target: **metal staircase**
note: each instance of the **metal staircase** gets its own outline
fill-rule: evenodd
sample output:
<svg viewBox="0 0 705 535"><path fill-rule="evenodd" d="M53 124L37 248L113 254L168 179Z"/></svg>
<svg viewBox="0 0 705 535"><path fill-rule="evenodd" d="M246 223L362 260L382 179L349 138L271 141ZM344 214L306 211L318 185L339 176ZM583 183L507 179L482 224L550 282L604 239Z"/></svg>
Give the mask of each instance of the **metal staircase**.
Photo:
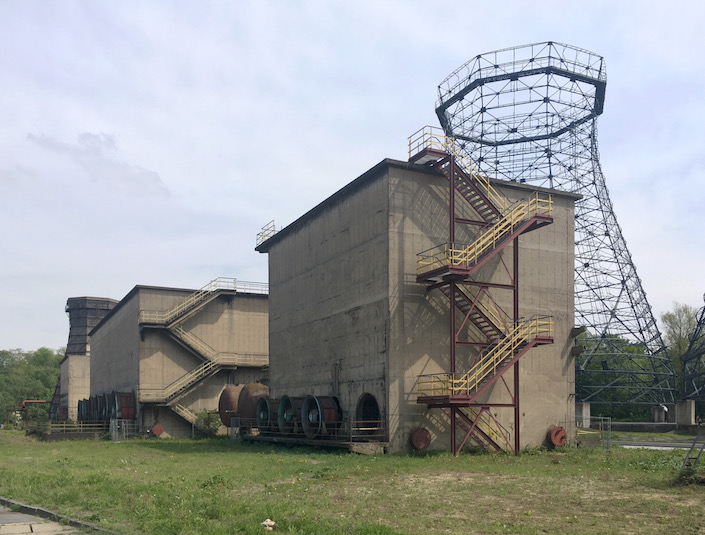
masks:
<svg viewBox="0 0 705 535"><path fill-rule="evenodd" d="M187 331L180 326L176 325L168 329L171 334L185 345L200 358L204 358L208 360L213 360L217 354L216 350L193 334Z"/></svg>
<svg viewBox="0 0 705 535"><path fill-rule="evenodd" d="M450 300L450 372L424 375L418 378L416 387L417 403L433 408L440 408L450 416L451 448L456 456L470 437L485 448L506 449L517 453L519 448L518 360L534 346L553 343L553 326L551 317L535 316L525 322L519 318L517 275L518 269L518 237L553 222L551 196L535 193L527 198L512 203L494 187L489 179L476 172L473 166L460 152L451 138L447 138L442 130L426 127L409 138L410 162L438 168L449 180L449 241L418 254L417 282L426 284L429 290L438 288ZM509 433L495 420L486 404L478 405L478 399L513 366L514 370L513 392L504 380L511 397L511 403L501 405L514 407L515 433L513 445ZM511 284L496 284L474 280L483 265L513 243ZM511 291L513 296L513 320L498 306L487 290L492 286ZM456 351L463 346L474 346L480 351L467 371L456 372ZM462 219L455 216L456 197L465 199L479 219ZM475 226L478 230L468 232L475 237L471 243L455 243L456 225ZM460 339L471 323L485 340L473 341ZM458 429L465 433L459 444L455 437ZM456 318L456 310L463 314L459 322Z"/></svg>
<svg viewBox="0 0 705 535"><path fill-rule="evenodd" d="M469 371L460 373L432 374L419 376L417 383L417 399L418 403L435 404L452 397L457 401L461 399L465 402L472 403L527 351L534 346L553 343L553 335L552 318L547 316L535 316L529 320L515 324L512 329L505 333L504 338L481 355Z"/></svg>
<svg viewBox="0 0 705 535"><path fill-rule="evenodd" d="M181 303L167 311L140 311L139 318L140 330L147 328L156 329L164 329L177 341L200 359L202 363L163 389L140 389L139 397L141 402L149 402L167 406L191 423L195 422L196 414L177 402L195 388L204 380L214 375L223 368L234 368L238 366L267 366L269 357L265 354L260 355L219 352L194 334L181 326L182 322L223 293L241 292L252 293L267 293L267 285L258 283L240 282L233 278L221 278L213 280L189 296Z"/></svg>
<svg viewBox="0 0 705 535"><path fill-rule="evenodd" d="M196 424L197 418L198 417L196 413L190 409L182 405L176 403L171 406L172 410L187 421L192 424Z"/></svg>
<svg viewBox="0 0 705 535"><path fill-rule="evenodd" d="M482 265L516 237L524 233L552 222L552 197L543 198L536 193L528 199L516 202L491 224L481 229L471 244L443 243L419 254L418 259L417 279L419 282L436 277L450 268L454 272L461 272L466 275L473 275Z"/></svg>
<svg viewBox="0 0 705 535"><path fill-rule="evenodd" d="M187 314L199 308L224 291L236 292L238 289L238 284L237 279L220 277L211 281L202 288L193 293L188 298L171 309L167 311L140 311L139 323L144 324L169 325L178 320L183 320Z"/></svg>
<svg viewBox="0 0 705 535"><path fill-rule="evenodd" d="M456 298L455 303L458 308L479 330L486 338L490 344L498 342L511 321L501 308L492 300L484 289L479 289L474 286L455 286ZM446 297L450 297L451 288L443 285L440 289Z"/></svg>

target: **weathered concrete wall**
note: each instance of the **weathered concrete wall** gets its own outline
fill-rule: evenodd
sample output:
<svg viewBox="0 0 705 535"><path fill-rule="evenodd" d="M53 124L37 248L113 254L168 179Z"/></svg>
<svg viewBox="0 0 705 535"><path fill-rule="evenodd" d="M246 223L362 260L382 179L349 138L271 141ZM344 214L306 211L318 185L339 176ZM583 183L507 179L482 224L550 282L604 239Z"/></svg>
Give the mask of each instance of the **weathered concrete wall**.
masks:
<svg viewBox="0 0 705 535"><path fill-rule="evenodd" d="M362 186L352 197L330 205L315 218L309 220L269 251L270 311L270 397L315 395L338 397L346 419L354 420L358 399L366 392L375 396L382 414L386 414L385 373L388 331L388 227L387 180L381 179Z"/></svg>
<svg viewBox="0 0 705 535"><path fill-rule="evenodd" d="M575 416L575 360L570 354L573 343L570 333L574 325L574 198L553 192L553 223L520 237L519 266L519 281L520 315L528 318L536 314L553 317L554 343L532 349L520 361L521 447L540 445L551 425L566 427L569 437L574 436ZM505 189L511 199L525 198L526 193L519 188Z"/></svg>
<svg viewBox="0 0 705 535"><path fill-rule="evenodd" d="M67 414L68 421L77 421L78 411L78 401L90 397L90 355L67 355L62 361L60 367L60 389L61 393L66 395L62 402L66 404Z"/></svg>
<svg viewBox="0 0 705 535"><path fill-rule="evenodd" d="M138 419L147 430L157 423L164 425L167 436L190 436L191 425L167 407L156 407L164 396L165 389L203 364L206 355L198 356L166 328L139 328L139 311L166 312L181 303L192 294L193 290L147 287L136 287L105 322L96 329L92 337L93 362L98 366L91 376L91 394L114 391L134 391L138 396ZM215 353L266 361L268 350L268 299L266 295L252 294L221 294L184 319L178 326L212 348ZM246 365L235 369L226 366L214 375L196 384L178 403L196 413L204 409L216 410L221 390L230 382L241 383L262 379L263 368Z"/></svg>
<svg viewBox="0 0 705 535"><path fill-rule="evenodd" d="M140 338L137 326L137 320L140 309L139 294L134 291L129 293L111 313L91 332L91 353L90 388L91 396L113 391L130 392L137 392L139 381L139 368Z"/></svg>
<svg viewBox="0 0 705 535"><path fill-rule="evenodd" d="M391 451L408 451L408 438L411 431L420 426L428 428L436 439L434 446L440 446L438 439L447 431L438 410L428 412L425 406L417 404L415 387L418 375L447 371L449 367L449 323L448 300L439 290L428 292L426 286L416 282L417 254L448 240L448 182L443 176L390 168L389 261L389 300L390 342L388 387L389 397L389 434ZM459 237L459 241L469 241L470 237ZM457 215L470 216L468 212Z"/></svg>
<svg viewBox="0 0 705 535"><path fill-rule="evenodd" d="M432 435L434 448L450 449L449 418L438 409L428 409L416 404L415 385L419 375L448 372L450 331L449 300L438 290L426 291L425 287L415 282L416 253L448 240L447 181L421 175L414 181L412 173L406 172L392 201L390 263L399 267L390 270L390 316L392 320L390 363L390 399L397 400L396 410L390 410L390 429L398 431L391 436L390 448L395 451L408 449L408 435L417 426L427 427ZM552 316L554 320L554 344L531 349L519 362L520 376L520 447L542 445L550 425L568 426L569 437L574 423L574 362L570 355L570 331L573 326L573 197L554 195L554 223L519 237L519 315L527 319L535 314ZM501 284L512 284L515 248L510 244L474 276L474 280ZM512 399L503 383L499 380L479 401L486 403L508 403ZM513 311L513 294L510 290L490 289L493 298L511 319ZM522 199L535 190L524 186L495 183L511 201ZM513 409L494 408L493 413L514 439L515 435ZM471 348L459 348L456 355L457 371L466 371L478 352ZM464 200L456 199L456 217L478 219ZM462 333L469 341L481 339L469 328ZM456 242L470 242L471 236L464 236L456 230ZM513 386L513 374L511 370L504 375L508 385ZM404 222L403 231L394 232L397 218ZM463 314L457 314L458 330ZM472 227L462 231L472 235Z"/></svg>
<svg viewBox="0 0 705 535"><path fill-rule="evenodd" d="M224 295L209 303L207 307L201 309L180 324L185 330L196 336L219 352L227 353L235 355L265 357L269 354L268 333L268 295L240 293L234 296Z"/></svg>
<svg viewBox="0 0 705 535"><path fill-rule="evenodd" d="M439 410L416 404L415 384L419 375L448 371L450 330L449 300L438 290L430 290L416 282L417 254L448 240L448 180L432 172L401 164L388 166L386 173L340 192L305 216L268 245L270 277L271 396L338 395L346 418L353 419L357 402L363 391L375 395L383 416L387 417L391 451L407 451L409 431L421 425L431 430L435 448L449 449L448 418ZM541 444L550 425L572 425L574 376L569 334L573 324L573 197L554 197L554 223L519 238L519 306L521 315L545 314L554 316L555 344L531 350L520 362L521 447ZM510 245L477 273L477 280L511 284L514 249ZM511 318L513 311L513 293L507 290L493 290L493 297ZM508 403L507 390L498 384L482 398L484 402ZM457 217L479 219L466 202L457 199ZM523 198L534 190L517 185L505 189L509 198ZM477 226L457 230L456 242L470 242ZM466 369L474 351L469 349L457 355L458 371ZM514 436L512 411L497 411L497 415ZM477 336L469 328L464 336Z"/></svg>

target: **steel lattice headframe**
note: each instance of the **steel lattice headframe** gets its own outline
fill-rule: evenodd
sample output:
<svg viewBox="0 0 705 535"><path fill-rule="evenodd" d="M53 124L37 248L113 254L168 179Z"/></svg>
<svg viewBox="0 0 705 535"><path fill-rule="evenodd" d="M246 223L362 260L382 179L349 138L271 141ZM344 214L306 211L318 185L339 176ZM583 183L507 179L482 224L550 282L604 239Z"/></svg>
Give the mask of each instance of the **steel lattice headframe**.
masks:
<svg viewBox="0 0 705 535"><path fill-rule="evenodd" d="M575 288L576 324L588 328L578 342L586 348L576 361L576 396L579 401L618 404L669 404L674 402L675 374L615 215L599 162L596 120L603 110L606 82L604 58L588 51L564 44L546 42L500 50L476 56L447 77L440 85L436 112L444 130L468 155L482 174L490 177L557 189L582 195L575 208Z"/></svg>
<svg viewBox="0 0 705 535"><path fill-rule="evenodd" d="M700 400L705 399L705 306L698 311L696 328L691 335L688 348L681 358L683 365L683 395L684 399L689 399Z"/></svg>

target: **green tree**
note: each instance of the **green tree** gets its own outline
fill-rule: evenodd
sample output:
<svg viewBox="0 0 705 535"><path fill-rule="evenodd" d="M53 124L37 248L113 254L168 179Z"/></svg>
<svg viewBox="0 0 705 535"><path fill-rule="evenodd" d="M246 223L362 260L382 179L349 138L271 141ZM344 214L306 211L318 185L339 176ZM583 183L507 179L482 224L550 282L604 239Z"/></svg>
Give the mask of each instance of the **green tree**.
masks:
<svg viewBox="0 0 705 535"><path fill-rule="evenodd" d="M210 412L205 409L197 414L196 427L199 429L208 437L213 437L216 435L221 424L219 414L216 412Z"/></svg>
<svg viewBox="0 0 705 535"><path fill-rule="evenodd" d="M664 342L667 347L667 351L672 363L677 376L677 386L680 398L682 395L682 384L683 366L681 358L688 348L689 340L697 324L697 309L688 305L674 302L671 310L666 312L661 315L661 320L663 327L663 334Z"/></svg>
<svg viewBox="0 0 705 535"><path fill-rule="evenodd" d="M4 417L4 411L19 406L24 399L41 399L51 401L59 375L60 365L64 352L63 348L55 351L44 347L35 351L25 352L20 349L0 350L0 409L2 413L0 417ZM32 406L32 417L43 416L48 413L48 405Z"/></svg>

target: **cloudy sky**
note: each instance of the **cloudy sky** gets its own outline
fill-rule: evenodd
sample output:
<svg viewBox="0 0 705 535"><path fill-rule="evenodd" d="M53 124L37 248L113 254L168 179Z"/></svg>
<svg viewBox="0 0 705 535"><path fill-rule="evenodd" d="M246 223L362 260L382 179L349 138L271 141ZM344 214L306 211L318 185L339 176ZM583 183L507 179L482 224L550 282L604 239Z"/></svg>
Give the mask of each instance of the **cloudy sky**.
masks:
<svg viewBox="0 0 705 535"><path fill-rule="evenodd" d="M699 2L597 1L590 2L352 1L70 1L0 0L0 349L65 346L69 327L64 308L67 297L87 295L120 299L136 284L197 288L219 276L266 282L268 258L254 251L256 233L270 220L286 225L385 157L407 159L406 138L424 124L438 125L434 112L437 86L447 75L476 54L501 48L549 40L575 45L605 56L608 78L605 112L598 121L601 162L615 209L648 297L657 317L677 301L701 307L705 284L702 275L705 264L705 97L705 5Z"/></svg>

